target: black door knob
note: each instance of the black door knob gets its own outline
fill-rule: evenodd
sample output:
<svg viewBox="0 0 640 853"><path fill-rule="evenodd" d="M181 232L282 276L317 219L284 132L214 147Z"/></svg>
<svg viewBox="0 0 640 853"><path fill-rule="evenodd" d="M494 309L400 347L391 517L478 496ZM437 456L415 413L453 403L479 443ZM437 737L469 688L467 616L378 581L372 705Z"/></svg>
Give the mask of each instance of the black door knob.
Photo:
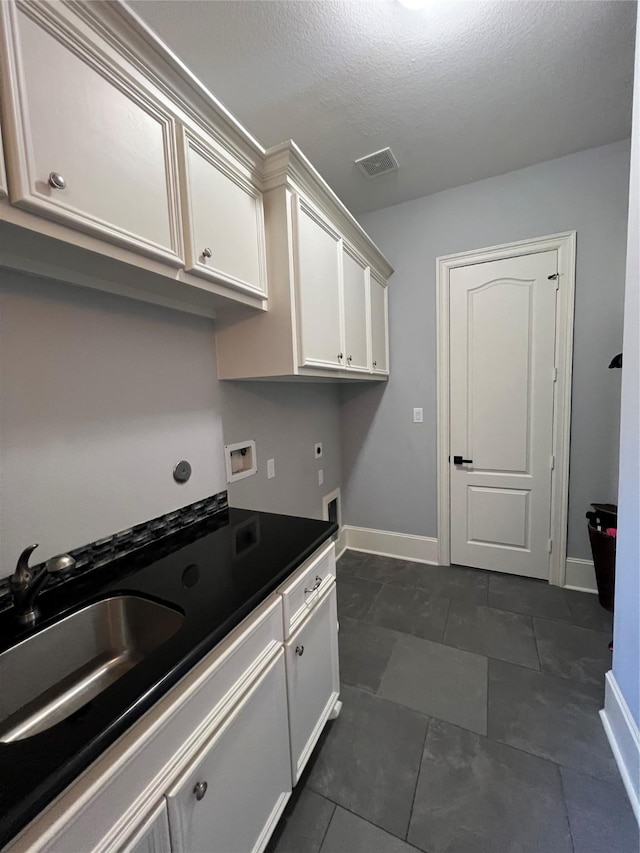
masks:
<svg viewBox="0 0 640 853"><path fill-rule="evenodd" d="M465 459L460 455L454 455L453 459L453 463L456 465L468 464L472 464L473 460L469 459Z"/></svg>

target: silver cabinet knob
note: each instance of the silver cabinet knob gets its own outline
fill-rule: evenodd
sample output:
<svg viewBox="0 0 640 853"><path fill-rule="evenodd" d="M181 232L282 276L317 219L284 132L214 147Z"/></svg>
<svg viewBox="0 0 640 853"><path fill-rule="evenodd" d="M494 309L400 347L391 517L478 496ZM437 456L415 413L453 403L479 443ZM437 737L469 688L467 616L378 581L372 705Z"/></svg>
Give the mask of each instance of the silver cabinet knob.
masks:
<svg viewBox="0 0 640 853"><path fill-rule="evenodd" d="M208 787L207 781L197 782L193 790L193 792L197 800L200 801L204 798Z"/></svg>
<svg viewBox="0 0 640 853"><path fill-rule="evenodd" d="M337 357L339 361L343 359L343 353L338 353Z"/></svg>
<svg viewBox="0 0 640 853"><path fill-rule="evenodd" d="M206 247L203 251L202 253L202 257L205 258L211 258L212 256L212 251L210 248Z"/></svg>
<svg viewBox="0 0 640 853"><path fill-rule="evenodd" d="M298 656L302 656L304 652L304 645L297 645L295 651Z"/></svg>
<svg viewBox="0 0 640 853"><path fill-rule="evenodd" d="M351 355L347 357L347 361L350 363L352 362L353 358Z"/></svg>
<svg viewBox="0 0 640 853"><path fill-rule="evenodd" d="M66 181L63 176L59 173L52 171L49 176L48 182L51 187L55 189L66 189Z"/></svg>
<svg viewBox="0 0 640 853"><path fill-rule="evenodd" d="M373 367L375 368L377 365L377 361L373 361Z"/></svg>

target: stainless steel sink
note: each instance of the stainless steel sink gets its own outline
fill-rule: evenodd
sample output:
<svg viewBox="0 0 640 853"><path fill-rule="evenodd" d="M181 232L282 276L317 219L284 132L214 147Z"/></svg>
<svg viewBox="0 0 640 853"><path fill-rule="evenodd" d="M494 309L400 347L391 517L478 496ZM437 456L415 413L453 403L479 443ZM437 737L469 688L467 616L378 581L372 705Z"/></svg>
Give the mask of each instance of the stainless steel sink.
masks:
<svg viewBox="0 0 640 853"><path fill-rule="evenodd" d="M10 742L23 739L45 730L71 715L117 680L177 632L184 618L181 614L163 605L135 596L117 596L96 602L64 618L0 654L0 742Z"/></svg>

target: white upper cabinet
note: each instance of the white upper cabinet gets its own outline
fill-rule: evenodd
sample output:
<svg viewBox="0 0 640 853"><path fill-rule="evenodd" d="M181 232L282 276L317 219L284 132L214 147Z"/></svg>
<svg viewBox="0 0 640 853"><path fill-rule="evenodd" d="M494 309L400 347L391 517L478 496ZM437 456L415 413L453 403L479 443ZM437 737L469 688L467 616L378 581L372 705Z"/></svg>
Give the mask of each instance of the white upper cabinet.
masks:
<svg viewBox="0 0 640 853"><path fill-rule="evenodd" d="M47 12L48 3L29 6L4 3L3 21L10 31L14 49L9 52L10 71L5 76L5 145L13 155L8 161L12 202L21 207L175 265L182 265L182 257L175 168L174 123L170 114L104 60L93 46L77 37Z"/></svg>
<svg viewBox="0 0 640 853"><path fill-rule="evenodd" d="M372 373L388 375L389 370L388 347L388 303L387 286L385 281L372 274L370 278L370 304L371 326L371 345Z"/></svg>
<svg viewBox="0 0 640 853"><path fill-rule="evenodd" d="M182 127L179 135L180 167L185 232L186 270L231 287L263 297L267 296L267 284L264 237L264 224L262 195L243 172L240 166L231 162L212 142L208 143Z"/></svg>
<svg viewBox="0 0 640 853"><path fill-rule="evenodd" d="M342 237L304 198L297 196L295 200L295 214L294 219L295 237L294 252L296 272L296 294L299 306L299 365L333 369L340 369L345 365L341 328L341 275Z"/></svg>
<svg viewBox="0 0 640 853"><path fill-rule="evenodd" d="M369 368L368 321L368 309L369 267L357 254L346 245L343 245L343 310L345 363L349 370L367 372Z"/></svg>
<svg viewBox="0 0 640 853"><path fill-rule="evenodd" d="M166 48L121 2L57 0L0 0L0 98L3 137L0 141L0 219L19 229L4 263L18 269L215 318L218 374L222 379L281 378L382 380L388 373L384 306L369 279L375 271L382 287L393 271L386 259L292 140L266 151Z"/></svg>

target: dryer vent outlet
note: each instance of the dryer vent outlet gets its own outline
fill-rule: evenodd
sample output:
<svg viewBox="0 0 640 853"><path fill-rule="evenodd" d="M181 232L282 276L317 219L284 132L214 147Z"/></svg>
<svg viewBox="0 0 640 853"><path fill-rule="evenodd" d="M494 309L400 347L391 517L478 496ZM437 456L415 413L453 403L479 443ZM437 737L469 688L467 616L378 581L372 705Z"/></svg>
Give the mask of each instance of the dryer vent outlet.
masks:
<svg viewBox="0 0 640 853"><path fill-rule="evenodd" d="M391 172L398 170L399 165L391 149L388 147L356 160L355 163L363 175L368 179L372 179Z"/></svg>

